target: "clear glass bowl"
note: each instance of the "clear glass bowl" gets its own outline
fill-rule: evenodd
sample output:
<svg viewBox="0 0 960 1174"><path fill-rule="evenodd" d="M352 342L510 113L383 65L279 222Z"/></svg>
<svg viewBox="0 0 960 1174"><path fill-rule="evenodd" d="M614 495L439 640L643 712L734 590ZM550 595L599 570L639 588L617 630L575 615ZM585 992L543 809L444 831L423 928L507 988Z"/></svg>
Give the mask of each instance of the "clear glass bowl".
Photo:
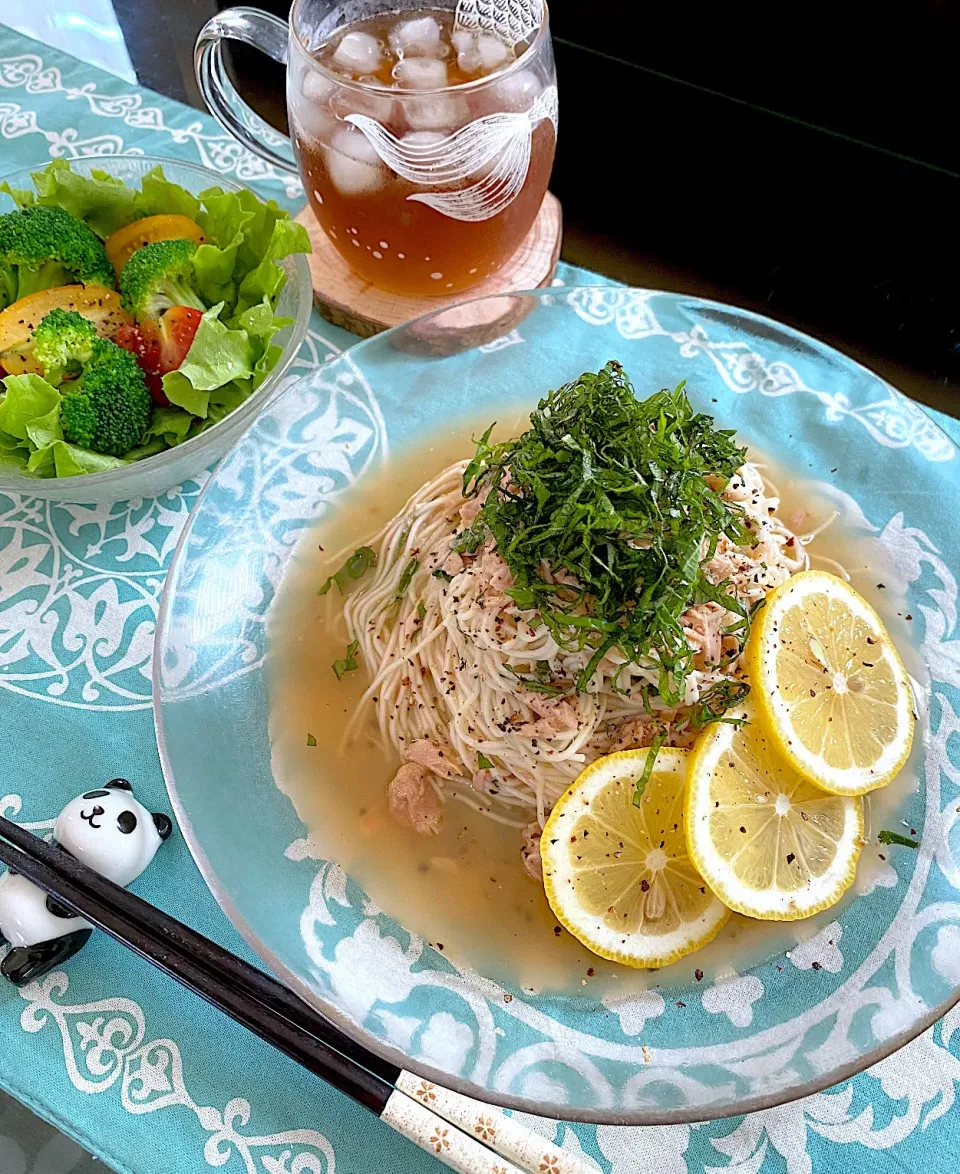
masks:
<svg viewBox="0 0 960 1174"><path fill-rule="evenodd" d="M960 821L956 815L960 668L953 639L960 563L953 522L960 510L960 460L951 440L917 407L869 371L813 339L736 308L669 293L593 286L503 297L519 323L507 336L457 355L426 354L464 318L442 311L360 344L277 398L216 472L191 516L168 575L156 640L154 698L163 770L181 829L215 897L254 949L290 986L372 1049L420 1073L475 1096L545 1115L613 1123L683 1122L746 1112L807 1095L873 1063L921 1032L957 1000L960 977ZM686 380L693 401L846 510L851 550L868 541L882 566L885 605L916 686L920 721L914 756L903 774L896 811L873 807L875 821L850 901L808 922L793 923L771 956L749 965L732 953L729 972L695 978L696 954L613 995L539 996L463 971L378 909L336 865L320 859L274 771L264 635L276 592L308 527L337 508L341 495L386 460L461 420L490 420L613 358L621 360L641 395ZM885 848L874 839L879 827L917 831L920 849ZM477 302L471 320L494 318Z"/></svg>
<svg viewBox="0 0 960 1174"><path fill-rule="evenodd" d="M153 496L202 472L223 456L282 387L285 376L306 335L312 309L312 289L306 257L297 254L282 261L288 279L278 301L277 314L295 320L278 334L275 341L283 349L276 365L258 389L233 412L205 432L173 448L126 467L77 477L43 479L0 470L0 493L18 493L52 500L98 503ZM83 175L100 169L134 187L144 174L160 164L167 178L196 193L215 185L229 191L240 191L244 187L212 170L193 164L157 156L100 156L71 160L71 169ZM33 188L31 173L42 170L50 160L1 176L14 188ZM0 213L13 207L9 197L0 192Z"/></svg>

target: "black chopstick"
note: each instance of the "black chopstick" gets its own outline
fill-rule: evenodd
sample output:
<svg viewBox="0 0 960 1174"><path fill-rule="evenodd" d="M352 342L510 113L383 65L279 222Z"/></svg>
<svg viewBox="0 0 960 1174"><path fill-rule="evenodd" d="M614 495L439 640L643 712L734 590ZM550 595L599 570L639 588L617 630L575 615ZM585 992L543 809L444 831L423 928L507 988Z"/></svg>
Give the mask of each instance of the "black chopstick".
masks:
<svg viewBox="0 0 960 1174"><path fill-rule="evenodd" d="M307 1029L320 1040L392 1085L401 1070L355 1041L275 979L133 894L108 880L65 853L60 852L5 818L0 817L0 836L34 859L46 864L60 877L71 880L78 888L100 899L112 915L125 920L126 926L100 924L90 912L80 914L149 961L161 964L154 951L147 949L147 936L164 945L166 957L174 951L196 963L222 983L229 983L234 989L246 992L262 1006ZM49 892L45 885L34 882Z"/></svg>
<svg viewBox="0 0 960 1174"><path fill-rule="evenodd" d="M386 1070L399 1074L400 1069L387 1063L344 1035L297 999L297 1023L277 1008L288 1002L279 992L296 999L275 980L97 874L68 855L61 853L0 817L0 833L10 844L0 840L0 861L117 940L268 1043L379 1115L396 1089ZM150 921L163 923L160 935L145 933L139 918L130 915L130 908L150 913ZM322 1025L325 1036L344 1040L344 1052L303 1024L315 1021ZM181 942L203 943L204 960L194 956ZM254 994L254 985L264 992L265 999ZM127 898L122 909L118 896Z"/></svg>

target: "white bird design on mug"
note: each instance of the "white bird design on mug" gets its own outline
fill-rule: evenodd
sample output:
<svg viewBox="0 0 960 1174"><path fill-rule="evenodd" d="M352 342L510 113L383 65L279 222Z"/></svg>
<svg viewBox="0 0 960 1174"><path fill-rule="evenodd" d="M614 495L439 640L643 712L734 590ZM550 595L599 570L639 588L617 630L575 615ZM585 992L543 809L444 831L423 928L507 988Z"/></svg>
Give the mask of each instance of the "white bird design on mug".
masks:
<svg viewBox="0 0 960 1174"><path fill-rule="evenodd" d="M533 130L543 120L550 119L556 131L558 120L558 94L556 85L542 91L528 111L496 113L482 117L436 141L403 141L368 115L352 114L346 119L360 130L385 164L396 174L420 187L446 189L412 193L406 199L423 203L453 219L470 222L482 221L498 215L516 198L525 183L530 164Z"/></svg>

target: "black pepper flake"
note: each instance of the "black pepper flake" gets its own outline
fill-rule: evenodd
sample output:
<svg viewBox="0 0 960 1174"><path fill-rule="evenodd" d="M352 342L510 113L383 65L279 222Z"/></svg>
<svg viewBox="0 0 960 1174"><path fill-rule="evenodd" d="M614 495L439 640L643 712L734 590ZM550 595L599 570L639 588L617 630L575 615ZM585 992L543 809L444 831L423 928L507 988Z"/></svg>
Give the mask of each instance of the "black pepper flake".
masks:
<svg viewBox="0 0 960 1174"><path fill-rule="evenodd" d="M554 928L554 934L559 937L562 932L560 925L556 925Z"/></svg>
<svg viewBox="0 0 960 1174"><path fill-rule="evenodd" d="M786 862L791 865L795 859L795 854L789 853L786 857Z"/></svg>
<svg viewBox="0 0 960 1174"><path fill-rule="evenodd" d="M682 1009L686 1007L686 1005L683 1001L677 1000L676 1005L677 1007Z"/></svg>
<svg viewBox="0 0 960 1174"><path fill-rule="evenodd" d="M645 878L641 880L640 885L641 891L645 893L649 891L650 885L647 879Z"/></svg>
<svg viewBox="0 0 960 1174"><path fill-rule="evenodd" d="M812 970L818 971L822 969L822 964L815 960L812 964Z"/></svg>
<svg viewBox="0 0 960 1174"><path fill-rule="evenodd" d="M702 969L697 968L694 973L696 982L700 982L704 978L704 973Z"/></svg>

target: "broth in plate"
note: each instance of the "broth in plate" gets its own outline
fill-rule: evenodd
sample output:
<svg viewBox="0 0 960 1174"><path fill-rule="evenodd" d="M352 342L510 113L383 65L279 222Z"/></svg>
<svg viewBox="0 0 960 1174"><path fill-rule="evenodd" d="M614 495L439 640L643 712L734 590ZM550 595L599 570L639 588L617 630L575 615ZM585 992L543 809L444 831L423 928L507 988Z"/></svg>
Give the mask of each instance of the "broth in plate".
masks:
<svg viewBox="0 0 960 1174"><path fill-rule="evenodd" d="M383 527L417 489L451 463L473 454L471 438L482 432L490 418L463 424L406 455L393 458L333 503L327 517L303 536L269 616L267 669L273 773L278 786L289 795L321 855L337 862L388 915L426 940L457 966L527 991L597 996L728 974L784 952L833 922L844 903L884 882L889 850L875 843L875 831L885 827L909 833L898 815L918 785L919 737L909 761L891 785L865 798L867 846L862 851L855 883L838 905L802 922L761 922L735 915L711 943L661 971L637 971L597 957L558 925L540 885L521 868L518 826L493 821L462 802L448 801L440 834L427 837L397 823L388 810L386 788L401 762L392 747L382 745L373 704L352 744L344 746L345 729L370 680L365 665L338 680L331 668L349 640L337 589L318 597L318 589L351 552ZM808 547L813 565L834 571L833 559L847 569L854 587L879 611L912 677L923 682L926 675L913 642L898 578L878 539L864 527L855 507L825 486L811 486L765 460L751 446L750 455L777 486L781 499L780 515L803 533L838 515ZM499 414L498 437L516 436L527 424L515 407Z"/></svg>

